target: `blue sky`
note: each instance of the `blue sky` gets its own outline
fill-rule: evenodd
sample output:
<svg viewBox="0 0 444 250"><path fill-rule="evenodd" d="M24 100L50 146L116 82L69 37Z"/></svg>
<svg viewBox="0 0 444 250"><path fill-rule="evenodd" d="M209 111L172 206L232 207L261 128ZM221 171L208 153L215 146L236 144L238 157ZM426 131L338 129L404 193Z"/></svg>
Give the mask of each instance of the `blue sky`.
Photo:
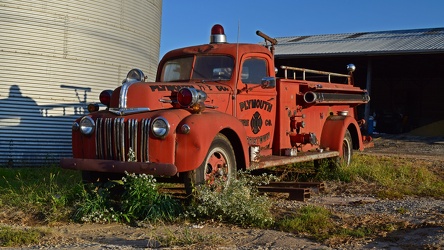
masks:
<svg viewBox="0 0 444 250"><path fill-rule="evenodd" d="M357 0L304 0L217 0L163 0L161 37L160 58L169 50L186 46L209 43L210 29L214 24L219 23L224 27L228 42L238 42L256 43L264 40L255 34L256 30L260 30L271 37L280 37L304 35L330 34L356 32L363 32L408 29L444 27L444 0Z"/></svg>

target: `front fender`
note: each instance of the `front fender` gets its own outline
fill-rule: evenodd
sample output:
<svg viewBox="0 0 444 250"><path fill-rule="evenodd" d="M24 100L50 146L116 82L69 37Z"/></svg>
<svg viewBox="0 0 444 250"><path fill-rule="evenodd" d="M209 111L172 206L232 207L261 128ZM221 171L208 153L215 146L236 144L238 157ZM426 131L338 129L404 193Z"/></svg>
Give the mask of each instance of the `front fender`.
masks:
<svg viewBox="0 0 444 250"><path fill-rule="evenodd" d="M193 170L199 167L203 161L215 136L223 130L231 130L234 134L238 136L244 156L248 156L248 145L246 139L246 134L243 126L238 119L230 115L216 111L208 111L204 113L191 115L182 120L177 129L176 155L175 164L177 166L178 172L183 172ZM181 127L185 124L189 126L190 130L188 134L181 133ZM244 157L244 159L235 159L245 161L245 166L247 166L248 157Z"/></svg>
<svg viewBox="0 0 444 250"><path fill-rule="evenodd" d="M332 150L339 151L340 156L343 154L342 149L343 138L344 138L347 128L352 135L354 148L361 150L363 149L362 138L359 126L354 118L350 116L329 116L323 126L320 142L321 148L328 148Z"/></svg>

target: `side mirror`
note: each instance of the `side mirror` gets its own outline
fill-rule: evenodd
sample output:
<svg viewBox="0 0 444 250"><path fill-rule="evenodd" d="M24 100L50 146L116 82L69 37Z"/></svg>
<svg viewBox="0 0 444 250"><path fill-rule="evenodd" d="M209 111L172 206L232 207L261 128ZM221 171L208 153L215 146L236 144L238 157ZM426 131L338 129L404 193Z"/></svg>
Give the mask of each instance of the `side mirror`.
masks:
<svg viewBox="0 0 444 250"><path fill-rule="evenodd" d="M261 87L265 89L275 88L276 84L276 78L274 77L265 77L261 79Z"/></svg>

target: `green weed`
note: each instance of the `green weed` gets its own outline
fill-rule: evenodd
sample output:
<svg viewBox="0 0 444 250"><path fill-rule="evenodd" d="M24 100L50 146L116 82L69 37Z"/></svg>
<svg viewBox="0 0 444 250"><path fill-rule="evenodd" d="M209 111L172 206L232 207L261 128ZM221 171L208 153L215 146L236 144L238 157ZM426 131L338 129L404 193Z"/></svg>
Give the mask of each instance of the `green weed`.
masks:
<svg viewBox="0 0 444 250"><path fill-rule="evenodd" d="M274 220L271 211L272 201L265 195L260 195L257 190L256 185L261 184L265 184L269 182L270 178L265 175L261 176L252 176L242 172L238 174L238 178L230 182L230 185L225 186L221 183L216 183L216 187L224 186L221 190L215 190L214 186L204 185L196 187L196 193L194 202L187 209L185 216L192 219L208 219L237 224L243 226L247 226L266 227L274 224Z"/></svg>
<svg viewBox="0 0 444 250"><path fill-rule="evenodd" d="M144 220L153 221L157 220L168 221L172 221L177 220L178 216L182 212L182 208L179 202L168 195L159 193L158 187L156 181L153 176L144 174L140 175L131 174L127 174L127 176L123 178L124 187L125 191L122 198L122 210L127 221L134 220Z"/></svg>
<svg viewBox="0 0 444 250"><path fill-rule="evenodd" d="M299 209L296 214L290 217L287 217L277 222L278 228L285 231L303 234L309 234L318 238L322 238L330 232L334 228L334 224L330 213L327 209L321 207L309 205Z"/></svg>
<svg viewBox="0 0 444 250"><path fill-rule="evenodd" d="M48 232L37 229L16 229L11 227L7 227L3 226L4 227L0 227L0 247L16 247L24 245L34 244L39 242L42 237Z"/></svg>
<svg viewBox="0 0 444 250"><path fill-rule="evenodd" d="M43 167L41 168L18 168L10 169L0 168L0 178L5 181L0 181L0 198L2 201L1 206L5 205L14 207L18 207L24 210L24 212L35 214L45 222L53 222L67 219L68 215L71 211L70 207L78 197L78 193L82 189L81 184L80 177L77 173L54 167Z"/></svg>
<svg viewBox="0 0 444 250"><path fill-rule="evenodd" d="M152 176L143 174L139 175L127 173L125 177L120 181L112 181L99 185L91 185L82 192L82 197L74 214L74 220L84 222L97 222L101 223L118 222L149 221L173 221L177 219L182 210L181 204L168 195L159 193L156 181ZM123 188L123 193L121 197L112 196L111 193L116 188Z"/></svg>
<svg viewBox="0 0 444 250"><path fill-rule="evenodd" d="M338 176L346 176L349 178L337 178L341 181L350 182L362 180L369 183L374 183L382 187L377 195L383 198L398 198L409 195L429 196L439 198L444 197L444 180L432 172L424 165L419 161L412 161L408 159L392 157L379 157L363 155L357 155L354 162L349 166L342 166L339 170Z"/></svg>

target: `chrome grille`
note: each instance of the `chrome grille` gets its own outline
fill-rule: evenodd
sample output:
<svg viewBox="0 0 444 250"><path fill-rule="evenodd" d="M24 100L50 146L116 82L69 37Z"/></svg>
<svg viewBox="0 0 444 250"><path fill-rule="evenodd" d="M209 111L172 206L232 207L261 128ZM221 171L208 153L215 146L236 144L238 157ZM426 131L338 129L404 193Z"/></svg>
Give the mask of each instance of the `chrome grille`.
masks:
<svg viewBox="0 0 444 250"><path fill-rule="evenodd" d="M98 118L96 121L96 155L98 159L109 159L114 160L127 161L128 157L129 147L133 150L135 157L137 161L145 162L149 162L149 145L150 119L143 119L139 121L135 119L130 119L126 120L123 118Z"/></svg>

